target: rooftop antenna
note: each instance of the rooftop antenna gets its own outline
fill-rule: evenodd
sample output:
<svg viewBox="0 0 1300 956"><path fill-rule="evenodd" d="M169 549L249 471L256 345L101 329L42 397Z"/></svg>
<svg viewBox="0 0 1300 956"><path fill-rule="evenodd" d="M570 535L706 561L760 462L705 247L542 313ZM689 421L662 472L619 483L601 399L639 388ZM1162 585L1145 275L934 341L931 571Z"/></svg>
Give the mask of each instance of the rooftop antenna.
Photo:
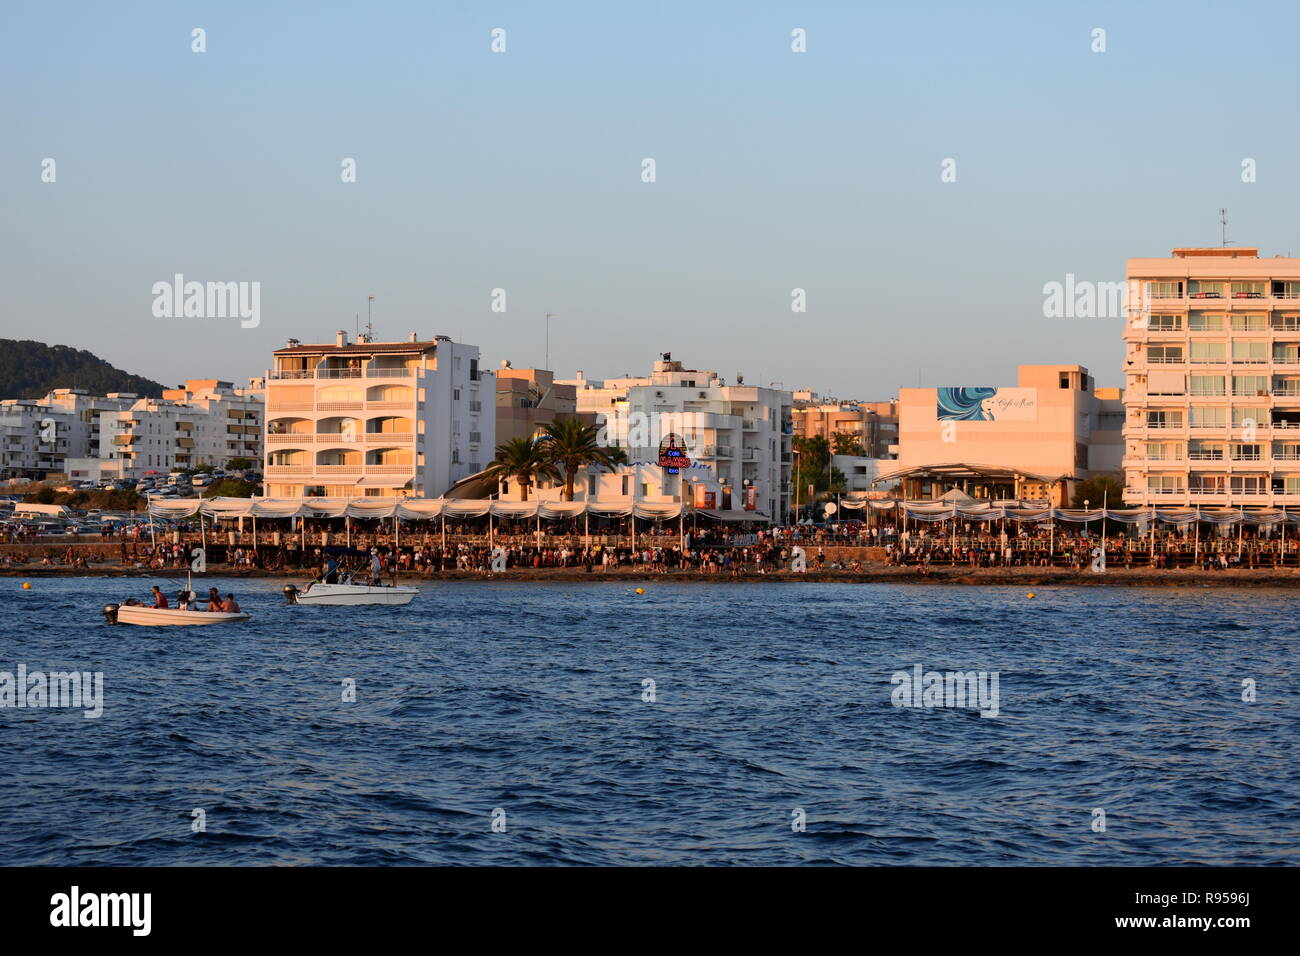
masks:
<svg viewBox="0 0 1300 956"><path fill-rule="evenodd" d="M1223 247L1227 247L1230 243L1227 237L1228 213L1227 208L1219 208L1221 228L1221 239Z"/></svg>
<svg viewBox="0 0 1300 956"><path fill-rule="evenodd" d="M550 319L556 315L548 312L545 315L545 351L544 368L550 371L549 354L549 325Z"/></svg>
<svg viewBox="0 0 1300 956"><path fill-rule="evenodd" d="M372 306L375 296L369 294L368 299L368 311L367 334L367 340L373 342L373 337L372 310Z"/></svg>

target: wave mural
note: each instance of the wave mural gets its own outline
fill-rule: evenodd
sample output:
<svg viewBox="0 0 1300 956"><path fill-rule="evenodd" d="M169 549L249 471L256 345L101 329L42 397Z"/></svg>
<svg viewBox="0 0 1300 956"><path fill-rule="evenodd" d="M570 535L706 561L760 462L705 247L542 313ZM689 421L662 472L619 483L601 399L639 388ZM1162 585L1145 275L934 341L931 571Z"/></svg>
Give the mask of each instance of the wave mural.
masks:
<svg viewBox="0 0 1300 956"><path fill-rule="evenodd" d="M936 416L939 421L1034 421L1037 416L1037 390L1032 388L956 387L938 387Z"/></svg>
<svg viewBox="0 0 1300 956"><path fill-rule="evenodd" d="M993 397L999 390L991 387L938 387L937 392L937 418L941 421L970 421L991 420L984 412L982 403L985 399Z"/></svg>

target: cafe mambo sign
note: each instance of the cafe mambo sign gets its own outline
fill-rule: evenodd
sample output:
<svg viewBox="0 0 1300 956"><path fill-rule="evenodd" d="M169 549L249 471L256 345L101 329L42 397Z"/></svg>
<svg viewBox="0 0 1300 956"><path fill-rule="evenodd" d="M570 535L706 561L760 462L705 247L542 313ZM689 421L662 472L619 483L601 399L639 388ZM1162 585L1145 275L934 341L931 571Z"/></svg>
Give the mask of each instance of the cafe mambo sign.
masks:
<svg viewBox="0 0 1300 956"><path fill-rule="evenodd" d="M687 455L684 441L677 435L669 432L662 440L659 447L659 465L670 474L678 474L680 470L690 466L690 461Z"/></svg>

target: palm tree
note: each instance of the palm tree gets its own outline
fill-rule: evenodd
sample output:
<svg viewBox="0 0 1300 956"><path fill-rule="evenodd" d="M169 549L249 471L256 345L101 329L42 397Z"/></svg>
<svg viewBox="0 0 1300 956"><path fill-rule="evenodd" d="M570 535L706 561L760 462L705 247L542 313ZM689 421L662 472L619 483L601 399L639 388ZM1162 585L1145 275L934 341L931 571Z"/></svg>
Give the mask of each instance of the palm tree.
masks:
<svg viewBox="0 0 1300 956"><path fill-rule="evenodd" d="M558 473L551 460L545 440L538 438L514 438L497 446L495 459L485 470L488 475L498 480L516 481L521 488L522 500L527 501L529 489L539 479L558 480Z"/></svg>
<svg viewBox="0 0 1300 956"><path fill-rule="evenodd" d="M576 418L567 418L547 423L542 440L545 445L551 461L562 468L564 473L564 501L574 500L574 485L577 472L591 464L612 470L620 459L627 461L621 450L604 448L597 443L598 428L584 424Z"/></svg>

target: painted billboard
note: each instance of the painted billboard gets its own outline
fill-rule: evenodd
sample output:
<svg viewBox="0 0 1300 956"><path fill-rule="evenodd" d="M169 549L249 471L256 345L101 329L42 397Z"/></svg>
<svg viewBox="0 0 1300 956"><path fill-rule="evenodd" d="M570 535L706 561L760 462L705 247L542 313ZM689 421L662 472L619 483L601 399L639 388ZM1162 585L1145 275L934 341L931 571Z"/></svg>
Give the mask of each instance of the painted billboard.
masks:
<svg viewBox="0 0 1300 956"><path fill-rule="evenodd" d="M938 387L936 417L940 421L1037 421L1037 389L1016 387Z"/></svg>

